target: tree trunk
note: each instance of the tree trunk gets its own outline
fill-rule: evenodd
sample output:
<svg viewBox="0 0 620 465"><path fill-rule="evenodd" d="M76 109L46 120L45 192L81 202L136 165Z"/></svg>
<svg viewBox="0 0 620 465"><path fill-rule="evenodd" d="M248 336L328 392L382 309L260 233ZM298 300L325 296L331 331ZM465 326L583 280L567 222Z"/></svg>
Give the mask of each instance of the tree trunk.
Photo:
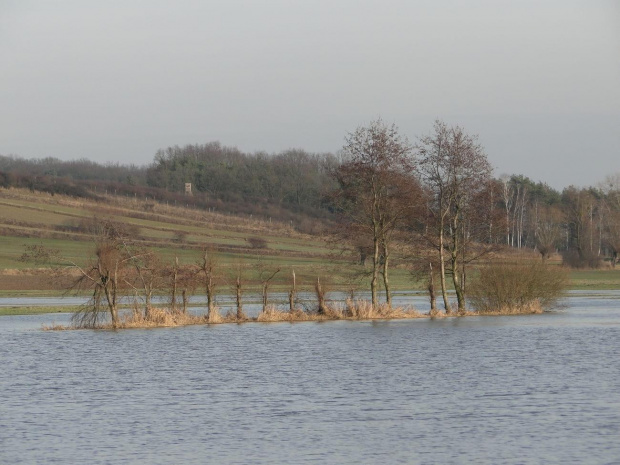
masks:
<svg viewBox="0 0 620 465"><path fill-rule="evenodd" d="M213 280L211 276L207 275L205 279L205 287L207 299L207 317L208 321L213 315L214 307L214 291Z"/></svg>
<svg viewBox="0 0 620 465"><path fill-rule="evenodd" d="M392 304L392 299L388 276L388 268L389 254L387 245L384 242L383 247L383 253L384 257L383 266L383 271L382 271L384 286L386 294L386 300L387 306L391 308Z"/></svg>
<svg viewBox="0 0 620 465"><path fill-rule="evenodd" d="M187 291L188 290L184 289L182 291L182 297L183 313L185 314L187 313L188 301Z"/></svg>
<svg viewBox="0 0 620 465"><path fill-rule="evenodd" d="M172 274L171 293L171 311L172 313L176 312L177 296L177 288L178 274L179 264L178 257L175 257L175 260Z"/></svg>
<svg viewBox="0 0 620 465"><path fill-rule="evenodd" d="M236 288L235 286L236 293L236 300L237 312L236 317L237 315L237 320L241 320L244 319L243 309L242 304L242 291L241 280L239 276L237 276L236 281Z"/></svg>
<svg viewBox="0 0 620 465"><path fill-rule="evenodd" d="M292 272L292 287L289 293L289 310L292 314L295 310L296 290L296 276L294 270Z"/></svg>
<svg viewBox="0 0 620 465"><path fill-rule="evenodd" d="M115 330L118 326L118 313L115 295L116 291L110 288L112 284L109 280L103 286L111 318L112 325Z"/></svg>
<svg viewBox="0 0 620 465"><path fill-rule="evenodd" d="M114 329L118 327L118 316L117 301L118 279L118 262L116 262L115 267L113 272L113 276L106 284L106 292L108 300L110 304L110 308L113 325Z"/></svg>
<svg viewBox="0 0 620 465"><path fill-rule="evenodd" d="M205 249L204 252L202 267L202 271L204 275L205 282L204 280L205 289L207 300L207 321L211 321L211 319L214 315L214 265L207 249Z"/></svg>
<svg viewBox="0 0 620 465"><path fill-rule="evenodd" d="M462 246L459 240L459 228L458 219L459 217L458 206L457 209L452 226L452 237L451 260L453 283L457 299L458 309L459 312L465 312L465 300L463 291L459 276L459 251Z"/></svg>
<svg viewBox="0 0 620 465"><path fill-rule="evenodd" d="M265 312L266 312L268 301L267 297L268 285L266 284L263 285L262 294L262 311Z"/></svg>
<svg viewBox="0 0 620 465"><path fill-rule="evenodd" d="M317 277L315 288L316 293L318 302L318 312L320 315L324 315L327 313L327 309L325 303L325 294L320 282L320 278Z"/></svg>
<svg viewBox="0 0 620 465"><path fill-rule="evenodd" d="M379 242L378 237L375 236L373 243L373 267L371 283L371 299L373 308L376 308L378 306L377 285L378 279L379 261Z"/></svg>
<svg viewBox="0 0 620 465"><path fill-rule="evenodd" d="M432 266L432 262L429 262L429 277L428 286L429 294L431 309L431 316L437 312L436 303L436 298L434 282L434 275Z"/></svg>
<svg viewBox="0 0 620 465"><path fill-rule="evenodd" d="M443 225L443 218L440 225L439 238L439 249L440 271L440 281L442 296L444 304L444 308L447 314L451 314L451 309L449 300L447 292L447 288L445 274L444 238Z"/></svg>
<svg viewBox="0 0 620 465"><path fill-rule="evenodd" d="M116 305L114 305L110 307L110 309L111 315L113 328L118 328L118 311Z"/></svg>
<svg viewBox="0 0 620 465"><path fill-rule="evenodd" d="M152 291L146 289L145 294L145 304L144 317L147 321L150 317L150 313L152 304L151 303L151 297Z"/></svg>
<svg viewBox="0 0 620 465"><path fill-rule="evenodd" d="M458 310L460 312L464 312L465 310L465 299L464 295L463 290L459 281L458 273L453 273L453 283L455 288L456 298L457 296Z"/></svg>

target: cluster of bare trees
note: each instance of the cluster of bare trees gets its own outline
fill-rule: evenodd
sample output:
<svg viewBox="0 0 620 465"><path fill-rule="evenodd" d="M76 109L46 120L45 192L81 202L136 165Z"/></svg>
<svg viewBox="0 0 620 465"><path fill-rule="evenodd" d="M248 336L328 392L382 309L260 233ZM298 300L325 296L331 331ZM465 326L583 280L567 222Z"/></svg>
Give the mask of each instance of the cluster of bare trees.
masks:
<svg viewBox="0 0 620 465"><path fill-rule="evenodd" d="M166 261L154 251L132 241L126 225L107 219L92 222L92 235L94 243L94 254L85 265L58 257L58 251L29 247L24 253L24 259L29 261L45 259L50 263L52 254L57 273L72 274L76 276L71 285L71 290L88 290L92 292L90 300L74 316L74 322L77 326L94 328L109 320L115 329L120 324L119 310L121 303L128 305L132 299L134 316L150 321L154 310L153 295L168 297L163 303L163 308L172 315L187 314L190 297L197 293L205 296L206 315L204 322L218 322L220 318L216 304L217 287L228 286L237 299L236 319L242 321L246 319L243 309L243 284L249 272L253 271L261 287L263 311L269 306L268 292L273 279L281 270L277 267L259 261L253 265L239 263L234 266L223 267L213 249L205 246L194 264L180 264L178 257ZM294 293L291 298L291 306L297 302Z"/></svg>
<svg viewBox="0 0 620 465"><path fill-rule="evenodd" d="M562 251L565 265L597 267L605 255L614 267L620 254L620 175L610 176L599 188L579 189L570 187L559 193L543 183L535 183L523 176L504 176L494 180L490 164L476 137L468 134L460 127L437 121L431 133L420 137L414 145L401 135L396 127L378 120L349 134L342 151L340 163L331 174L338 184L331 201L347 226L337 231L337 237L358 251L361 265L370 259L369 277L373 306L378 305L378 290L381 277L387 305L392 305L388 271L397 245L401 259L409 253L409 260L416 270L427 275L432 311L436 311L435 281L437 277L445 311L451 312L447 280L455 291L458 311L465 311L465 290L469 265L491 251L504 247L536 249L545 262L555 251Z"/></svg>
<svg viewBox="0 0 620 465"><path fill-rule="evenodd" d="M423 249L433 249L435 253L420 252L416 258L428 271L432 306L435 311L434 278L438 274L445 311L451 312L447 280L451 278L460 312L465 310L465 281L467 265L487 251L489 247L481 247L488 233L487 224L493 230L493 185L491 181L491 168L481 146L476 139L457 126L451 127L440 121L436 122L432 133L419 139L417 144L413 145L400 135L395 125L389 126L378 120L358 129L349 135L343 150L343 159L333 174L339 186L333 197L339 211L349 225L340 232L355 244L361 252L366 251L372 257L370 283L373 305L378 305L377 284L381 275L387 304L392 305L388 274L393 244L424 244Z"/></svg>
<svg viewBox="0 0 620 465"><path fill-rule="evenodd" d="M608 257L612 267L615 267L618 261L620 250L620 175L609 176L598 189L579 189L571 187L565 190L562 195L563 199L566 242L565 260L569 265L597 267L604 256Z"/></svg>
<svg viewBox="0 0 620 465"><path fill-rule="evenodd" d="M561 252L566 265L577 267L598 267L606 258L614 267L618 260L618 254L620 222L620 174L608 176L598 187L580 188L569 186L560 193L542 183L534 183L524 176L503 176L496 182L501 194L501 205L505 212L504 222L505 226L504 243L510 247L536 249L545 261L553 252Z"/></svg>

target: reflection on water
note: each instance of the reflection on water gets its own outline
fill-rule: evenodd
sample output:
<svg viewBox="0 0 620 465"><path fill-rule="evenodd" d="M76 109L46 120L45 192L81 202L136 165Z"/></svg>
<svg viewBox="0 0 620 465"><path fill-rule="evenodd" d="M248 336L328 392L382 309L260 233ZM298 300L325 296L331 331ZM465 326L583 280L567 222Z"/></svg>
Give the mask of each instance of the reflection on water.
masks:
<svg viewBox="0 0 620 465"><path fill-rule="evenodd" d="M600 293L598 297L573 293L566 309L542 315L514 317L474 317L461 319L223 325L149 330L40 332L41 324L67 321L67 314L0 317L0 464L62 463L116 464L135 463L253 463L615 463L620 457L620 306L619 293Z"/></svg>

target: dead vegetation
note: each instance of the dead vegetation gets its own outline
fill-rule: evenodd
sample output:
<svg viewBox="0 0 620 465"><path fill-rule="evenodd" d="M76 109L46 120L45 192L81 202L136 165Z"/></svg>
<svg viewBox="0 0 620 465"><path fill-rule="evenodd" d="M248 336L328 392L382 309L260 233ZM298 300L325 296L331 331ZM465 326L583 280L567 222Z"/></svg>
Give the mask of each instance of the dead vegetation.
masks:
<svg viewBox="0 0 620 465"><path fill-rule="evenodd" d="M470 300L479 313L488 314L540 313L545 309L551 308L557 305L568 285L568 274L566 270L540 261L536 260L530 262L507 264L493 264L482 268L470 288Z"/></svg>
<svg viewBox="0 0 620 465"><path fill-rule="evenodd" d="M263 323L274 322L300 322L346 320L378 320L427 318L431 315L421 313L412 308L392 308L386 305L372 306L371 302L363 300L348 300L342 305L325 306L323 312L296 309L292 311L280 309L273 305L269 305L255 317L248 317L242 313L240 317L236 311L232 310L222 316L216 306L211 314L197 315L167 308L152 308L146 313L136 309L119 316L114 325L106 313L99 313L97 318L89 320L87 324L83 321L73 319L73 325L59 325L45 326L43 330L96 329L132 329L214 324L257 322Z"/></svg>

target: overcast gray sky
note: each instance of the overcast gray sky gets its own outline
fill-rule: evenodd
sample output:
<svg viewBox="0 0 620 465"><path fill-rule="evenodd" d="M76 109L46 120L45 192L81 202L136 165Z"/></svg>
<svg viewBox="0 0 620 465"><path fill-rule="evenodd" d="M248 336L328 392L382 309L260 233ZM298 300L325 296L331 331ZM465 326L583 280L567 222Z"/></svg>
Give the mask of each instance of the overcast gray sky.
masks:
<svg viewBox="0 0 620 465"><path fill-rule="evenodd" d="M150 163L159 147L216 141L245 150L274 152L297 147L313 152L336 151L342 147L346 133L378 117L395 124L411 140L430 131L436 117L478 135L497 173L521 173L559 188L572 184L583 186L600 182L606 174L620 171L620 0L205 0L0 0L0 154L27 157L89 158L99 162Z"/></svg>

